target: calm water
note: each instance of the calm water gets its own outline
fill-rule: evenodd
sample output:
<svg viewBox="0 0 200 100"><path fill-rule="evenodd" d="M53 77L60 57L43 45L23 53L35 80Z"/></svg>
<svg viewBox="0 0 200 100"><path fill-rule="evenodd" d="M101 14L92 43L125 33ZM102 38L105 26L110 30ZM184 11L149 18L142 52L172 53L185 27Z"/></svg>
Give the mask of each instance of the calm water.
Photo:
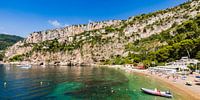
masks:
<svg viewBox="0 0 200 100"><path fill-rule="evenodd" d="M19 67L13 66L6 66L0 65L0 100L10 99L13 100L34 99L41 100L45 99L52 100L93 100L172 100L166 98L160 97L156 97L142 93L140 90L141 87L154 88L156 87L163 90L171 90L175 96L174 100L183 100L183 94L173 91L173 89L168 87L162 83L148 77L135 74L127 74L122 71L114 69L109 68L89 67L48 67L44 68L40 67L33 67L30 69L23 69ZM3 84L6 82L8 84Z"/></svg>

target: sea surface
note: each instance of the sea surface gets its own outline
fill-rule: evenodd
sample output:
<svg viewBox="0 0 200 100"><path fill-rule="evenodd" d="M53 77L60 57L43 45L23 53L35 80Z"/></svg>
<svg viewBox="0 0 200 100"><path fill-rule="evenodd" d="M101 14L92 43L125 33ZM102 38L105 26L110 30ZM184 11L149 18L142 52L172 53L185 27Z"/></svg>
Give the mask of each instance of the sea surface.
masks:
<svg viewBox="0 0 200 100"><path fill-rule="evenodd" d="M12 65L0 65L0 100L184 100L188 96L184 94L174 90L174 89L155 79L147 76L136 74L128 74L123 71L115 69L104 67L93 67L89 66L83 67L69 67L49 66L45 67L35 66L29 69L19 67ZM142 87L154 89L155 87L164 91L169 90L174 94L174 98L170 99L162 97L158 97L150 95L144 93L140 90Z"/></svg>

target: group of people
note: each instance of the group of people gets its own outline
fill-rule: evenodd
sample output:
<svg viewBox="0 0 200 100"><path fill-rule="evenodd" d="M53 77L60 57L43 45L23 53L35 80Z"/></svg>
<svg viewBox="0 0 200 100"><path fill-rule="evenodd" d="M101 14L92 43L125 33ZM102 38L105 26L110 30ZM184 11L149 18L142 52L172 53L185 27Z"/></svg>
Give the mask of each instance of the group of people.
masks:
<svg viewBox="0 0 200 100"><path fill-rule="evenodd" d="M149 73L152 75L156 75L160 77L162 77L168 79L172 78L172 79L175 83L177 79L178 80L180 77L180 75L179 75L175 72L164 71L154 70L149 70Z"/></svg>

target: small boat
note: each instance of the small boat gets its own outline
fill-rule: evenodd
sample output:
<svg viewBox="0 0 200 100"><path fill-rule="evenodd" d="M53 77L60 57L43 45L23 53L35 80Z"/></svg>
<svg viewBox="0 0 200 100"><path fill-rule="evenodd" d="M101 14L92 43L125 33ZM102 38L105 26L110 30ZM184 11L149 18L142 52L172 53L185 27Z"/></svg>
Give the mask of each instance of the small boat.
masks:
<svg viewBox="0 0 200 100"><path fill-rule="evenodd" d="M185 85L192 86L192 82L188 81L185 83Z"/></svg>
<svg viewBox="0 0 200 100"><path fill-rule="evenodd" d="M157 90L157 89L154 90L143 88L140 89L145 93L153 95L158 96L164 97L171 98L173 97L171 93L168 91L165 92Z"/></svg>
<svg viewBox="0 0 200 100"><path fill-rule="evenodd" d="M200 76L196 76L196 78L200 78Z"/></svg>
<svg viewBox="0 0 200 100"><path fill-rule="evenodd" d="M200 80L196 79L195 78L194 82L200 82Z"/></svg>
<svg viewBox="0 0 200 100"><path fill-rule="evenodd" d="M33 66L29 65L24 65L21 67L19 68L25 69L29 69Z"/></svg>
<svg viewBox="0 0 200 100"><path fill-rule="evenodd" d="M200 82L196 82L195 85L200 85Z"/></svg>

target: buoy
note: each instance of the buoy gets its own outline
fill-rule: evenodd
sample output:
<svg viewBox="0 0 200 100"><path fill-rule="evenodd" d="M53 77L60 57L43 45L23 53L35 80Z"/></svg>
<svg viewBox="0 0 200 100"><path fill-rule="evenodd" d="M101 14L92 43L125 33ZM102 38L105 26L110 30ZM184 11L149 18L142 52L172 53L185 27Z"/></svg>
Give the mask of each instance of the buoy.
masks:
<svg viewBox="0 0 200 100"><path fill-rule="evenodd" d="M4 82L4 87L6 87L7 83L8 82Z"/></svg>
<svg viewBox="0 0 200 100"><path fill-rule="evenodd" d="M41 85L44 83L41 81L40 84Z"/></svg>

